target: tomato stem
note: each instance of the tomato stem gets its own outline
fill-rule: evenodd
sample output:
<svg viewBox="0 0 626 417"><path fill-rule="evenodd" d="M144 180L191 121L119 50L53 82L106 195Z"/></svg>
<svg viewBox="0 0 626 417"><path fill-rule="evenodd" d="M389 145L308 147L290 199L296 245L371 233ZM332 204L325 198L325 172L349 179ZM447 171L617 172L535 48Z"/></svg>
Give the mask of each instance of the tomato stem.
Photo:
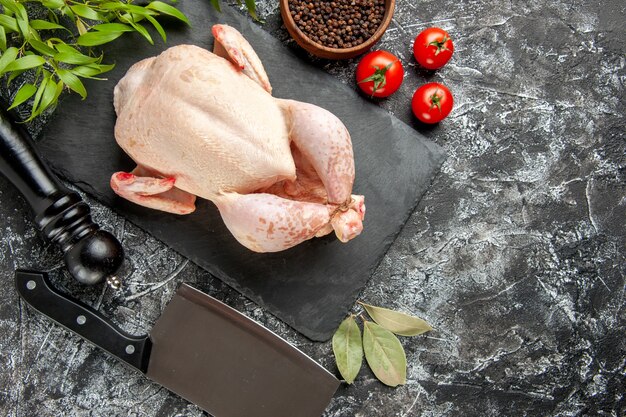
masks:
<svg viewBox="0 0 626 417"><path fill-rule="evenodd" d="M445 43L451 39L447 36L444 36L442 40L438 41L436 40L429 43L428 46L435 46L437 49L435 53L435 56L439 54L441 52L445 50L445 51L449 51L449 50L446 46L445 48Z"/></svg>
<svg viewBox="0 0 626 417"><path fill-rule="evenodd" d="M431 109L436 106L441 114L442 111L441 108L441 96L437 95L438 91L438 89L436 89L434 93L430 96L431 104L429 109Z"/></svg>
<svg viewBox="0 0 626 417"><path fill-rule="evenodd" d="M372 94L371 96L373 97L377 90L385 86L386 84L386 72L397 62L397 60L390 63L383 68L376 66L372 66L375 70L373 74L357 82L358 83L373 82L374 84Z"/></svg>

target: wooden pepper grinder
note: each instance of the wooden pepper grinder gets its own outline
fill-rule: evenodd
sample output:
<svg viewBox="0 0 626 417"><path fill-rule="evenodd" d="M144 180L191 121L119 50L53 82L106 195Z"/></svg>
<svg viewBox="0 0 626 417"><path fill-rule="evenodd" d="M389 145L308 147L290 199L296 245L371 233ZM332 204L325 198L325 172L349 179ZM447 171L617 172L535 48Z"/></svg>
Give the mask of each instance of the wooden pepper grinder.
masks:
<svg viewBox="0 0 626 417"><path fill-rule="evenodd" d="M114 275L124 260L124 251L118 240L110 233L101 229L91 218L90 209L80 196L63 185L39 156L30 136L23 127L14 122L7 112L0 110L0 173L7 177L21 193L33 210L36 224L46 237L59 245L63 252L66 265L71 275L84 284L93 285L106 280L114 288L119 287L120 282Z"/></svg>

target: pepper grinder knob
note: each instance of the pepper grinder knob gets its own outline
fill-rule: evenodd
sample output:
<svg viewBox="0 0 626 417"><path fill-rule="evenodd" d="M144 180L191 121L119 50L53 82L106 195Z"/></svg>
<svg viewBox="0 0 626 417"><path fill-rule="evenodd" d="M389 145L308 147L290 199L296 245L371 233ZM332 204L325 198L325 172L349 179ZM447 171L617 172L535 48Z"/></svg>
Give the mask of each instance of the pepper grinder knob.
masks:
<svg viewBox="0 0 626 417"><path fill-rule="evenodd" d="M47 238L59 245L64 253L64 259L69 271L79 282L90 285L96 284L108 279L112 286L119 286L119 280L110 278L121 267L124 257L124 251L118 240L111 234L103 230L92 220L89 208L79 195L61 184L37 153L34 143L26 131L12 120L6 112L0 110L0 173L4 174L19 190L31 207L35 215L35 223Z"/></svg>
<svg viewBox="0 0 626 417"><path fill-rule="evenodd" d="M65 262L70 273L80 282L89 285L97 284L105 279L113 287L119 287L119 281L113 280L113 275L119 268L123 262L124 254L122 246L116 238L108 232L103 230L98 230L93 233L81 239L67 250L64 256Z"/></svg>

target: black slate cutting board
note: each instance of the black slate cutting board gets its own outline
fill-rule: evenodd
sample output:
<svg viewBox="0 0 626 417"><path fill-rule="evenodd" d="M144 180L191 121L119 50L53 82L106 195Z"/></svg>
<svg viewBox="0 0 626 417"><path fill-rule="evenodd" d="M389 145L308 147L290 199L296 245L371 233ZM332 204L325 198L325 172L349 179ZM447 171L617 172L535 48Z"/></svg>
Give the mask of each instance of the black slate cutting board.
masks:
<svg viewBox="0 0 626 417"><path fill-rule="evenodd" d="M158 40L153 47L135 35L120 38L104 53L108 60L116 62L116 69L107 75L108 81L86 83L90 95L85 102L74 96L64 100L47 126L39 144L42 153L58 173L262 306L311 339L327 340L352 307L358 295L429 185L445 156L441 149L398 120L331 76L297 58L291 51L245 17L228 8L220 14L213 10L207 0L183 0L177 5L190 19L193 28L175 24L166 25L168 32L167 46ZM337 115L346 125L352 136L356 165L356 181L352 193L365 195L367 210L363 234L345 245L341 243L333 235L309 241L289 250L272 254L255 254L238 244L225 227L216 208L209 201L198 201L196 213L186 216L178 216L151 210L131 204L115 196L107 184L114 171L133 169L133 163L117 146L113 136L115 116L112 104L113 87L131 65L141 59L155 55L167 47L183 43L191 43L211 49L213 41L210 29L213 23L227 23L239 29L254 47L264 64L277 97L290 98L320 105Z"/></svg>

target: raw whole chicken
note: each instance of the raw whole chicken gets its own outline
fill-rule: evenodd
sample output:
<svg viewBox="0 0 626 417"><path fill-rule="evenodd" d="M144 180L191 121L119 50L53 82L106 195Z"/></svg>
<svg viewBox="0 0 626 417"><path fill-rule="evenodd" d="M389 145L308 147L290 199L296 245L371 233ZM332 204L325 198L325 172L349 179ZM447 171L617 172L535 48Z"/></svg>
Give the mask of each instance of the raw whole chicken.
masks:
<svg viewBox="0 0 626 417"><path fill-rule="evenodd" d="M272 97L270 83L260 60L250 45L236 29L225 25L215 25L212 29L215 40L213 53L196 46L182 45L169 48L158 56L143 60L132 66L116 86L114 92L114 105L117 115L115 134L118 144L138 165L131 173L119 172L113 174L110 183L113 190L120 196L140 205L177 214L194 212L196 196L210 200L216 205L228 229L241 244L256 252L272 252L284 250L312 238L333 232L344 243L361 233L365 211L364 196L351 194L355 174L352 145L348 131L338 118L322 108L306 103Z"/></svg>

